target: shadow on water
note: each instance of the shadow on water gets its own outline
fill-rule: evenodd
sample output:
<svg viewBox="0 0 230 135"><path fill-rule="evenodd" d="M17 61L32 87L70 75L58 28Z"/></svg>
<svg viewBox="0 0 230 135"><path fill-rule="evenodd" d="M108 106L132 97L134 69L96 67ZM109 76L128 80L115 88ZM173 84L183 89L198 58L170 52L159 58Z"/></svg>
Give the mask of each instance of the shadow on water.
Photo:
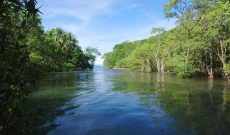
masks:
<svg viewBox="0 0 230 135"><path fill-rule="evenodd" d="M160 94L159 98L161 103L161 107L166 111L168 115L174 119L174 127L181 127L185 129L189 129L192 133L200 135L214 135L218 134L223 135L227 135L230 131L230 110L229 101L230 99L229 94L230 84L223 82L214 82L210 80L205 82L196 82L196 81L189 83L185 83L183 89L177 86L167 85L172 89L164 88L167 90Z"/></svg>
<svg viewBox="0 0 230 135"><path fill-rule="evenodd" d="M22 111L24 111L23 118L24 116L23 123L21 120L20 124L24 124L25 131L20 131L23 129L18 129L18 134L39 134L37 135L47 134L50 130L55 129L58 125L54 123L55 118L59 116L65 115L66 111L78 108L80 105L72 103L66 103L71 99L78 96L77 92L78 93L81 87L88 87L84 86L85 80L89 81L93 79L93 71L78 71L80 72L57 73L51 73L46 76L46 78L37 83L35 87L34 86L34 91L31 95L31 97L27 103L22 107ZM82 93L84 91L81 89Z"/></svg>
<svg viewBox="0 0 230 135"><path fill-rule="evenodd" d="M60 134L76 135L74 134L83 135L146 135L159 134L166 135L170 134L185 135L227 135L230 131L230 84L220 80L213 81L204 79L183 79L168 75L142 73L130 71L125 71L106 69L97 66L94 71L84 71L65 73L53 73L48 76L37 85L37 90L33 93L31 98L25 108L25 112L34 112L26 118L33 120L32 124L33 134L43 134L56 135ZM34 121L34 115L39 118Z"/></svg>
<svg viewBox="0 0 230 135"><path fill-rule="evenodd" d="M131 72L127 72L116 79L115 80L115 84L114 90L119 91L124 91L130 93L134 93L139 95L141 104L149 109L149 114L153 116L153 123L159 123L165 126L169 122L170 124L162 129L162 134L186 134L209 135L225 135L229 134L230 130L230 103L229 105L230 97L230 84L221 80L215 80L197 79L199 80L191 79L183 79L167 75L156 74L140 73ZM160 119L155 119L159 117L158 115L161 115Z"/></svg>

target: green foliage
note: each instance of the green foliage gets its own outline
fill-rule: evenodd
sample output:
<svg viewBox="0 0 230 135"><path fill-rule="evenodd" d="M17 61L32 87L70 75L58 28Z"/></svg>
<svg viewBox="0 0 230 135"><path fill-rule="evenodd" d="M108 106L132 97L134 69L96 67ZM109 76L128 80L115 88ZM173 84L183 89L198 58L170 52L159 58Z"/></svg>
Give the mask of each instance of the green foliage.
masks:
<svg viewBox="0 0 230 135"><path fill-rule="evenodd" d="M116 59L116 55L115 57L114 53L110 52L109 53L105 53L103 56L104 59L105 57L104 64L105 66L110 68L114 67L117 60Z"/></svg>
<svg viewBox="0 0 230 135"><path fill-rule="evenodd" d="M215 74L217 76L221 75L228 76L229 72L229 56L230 48L229 50L230 32L230 5L229 1L223 0L214 1L206 0L169 0L169 2L165 4L164 10L167 18L176 18L178 23L177 27L166 32L163 28L153 28L151 32L154 36L148 38L139 42L132 42L128 44L138 44L130 52L128 48L129 45L123 44L114 48L113 52L105 53L105 66L112 67L123 67L148 72L155 71L163 73L166 71L171 72L183 77L187 77L201 75L207 75L211 76Z"/></svg>
<svg viewBox="0 0 230 135"><path fill-rule="evenodd" d="M25 44L25 39L28 35L26 34L31 31L30 27L34 27L33 20L36 20L37 9L35 6L36 0L26 0L10 1L4 0L0 2L0 64L0 103L1 107L0 112L0 134L4 133L8 128L13 119L13 115L15 114L17 109L20 104L20 102L24 100L27 96L27 95L30 90L28 86L32 82L31 78L30 69L30 64L29 53L26 45Z"/></svg>
<svg viewBox="0 0 230 135"><path fill-rule="evenodd" d="M89 64L89 67L92 68L93 68L94 64L95 59L96 61L96 56L100 56L101 55L97 48L87 47L85 51L85 57L86 57Z"/></svg>
<svg viewBox="0 0 230 135"><path fill-rule="evenodd" d="M104 65L106 65L108 67L113 67L115 66L117 62L126 57L142 42L144 41L137 41L135 42L124 42L120 44L115 45L115 47L113 49L113 53L108 53L104 54L103 58L104 57L105 58Z"/></svg>
<svg viewBox="0 0 230 135"><path fill-rule="evenodd" d="M227 63L226 65L226 69L229 75L230 73L230 63Z"/></svg>
<svg viewBox="0 0 230 135"><path fill-rule="evenodd" d="M36 6L36 0L1 0L0 3L0 77L0 134L10 134L13 129L14 123L17 123L16 117L20 109L20 104L27 99L30 92L30 86L43 75L47 72L62 71L71 71L71 70L92 68L97 55L99 55L98 49L90 48L84 52L78 44L78 40L71 34L59 28L53 29L47 32L44 32L40 17L38 8Z"/></svg>
<svg viewBox="0 0 230 135"><path fill-rule="evenodd" d="M196 67L194 67L193 63L190 62L185 65L186 64L185 61L186 61L185 57L184 57L180 55L174 54L172 57L168 58L166 64L167 62L167 69L171 72L172 72L177 75L181 77L190 77L195 75L197 71L196 72Z"/></svg>

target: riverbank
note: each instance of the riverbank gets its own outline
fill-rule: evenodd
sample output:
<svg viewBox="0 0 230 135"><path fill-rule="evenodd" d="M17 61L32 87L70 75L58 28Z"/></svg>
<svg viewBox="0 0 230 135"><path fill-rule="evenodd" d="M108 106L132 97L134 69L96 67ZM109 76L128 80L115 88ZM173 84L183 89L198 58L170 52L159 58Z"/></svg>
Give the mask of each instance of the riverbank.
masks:
<svg viewBox="0 0 230 135"><path fill-rule="evenodd" d="M131 70L128 68L124 68L114 67L110 69L119 70Z"/></svg>

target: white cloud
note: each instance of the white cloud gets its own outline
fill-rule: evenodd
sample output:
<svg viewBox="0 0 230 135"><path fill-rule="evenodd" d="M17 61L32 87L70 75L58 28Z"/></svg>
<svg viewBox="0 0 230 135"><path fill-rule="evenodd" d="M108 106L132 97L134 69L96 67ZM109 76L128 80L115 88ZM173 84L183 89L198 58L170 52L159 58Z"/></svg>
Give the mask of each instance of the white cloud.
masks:
<svg viewBox="0 0 230 135"><path fill-rule="evenodd" d="M65 16L69 16L74 17L80 20L80 21L87 22L91 20L92 20L93 17L97 15L105 15L110 13L110 10L114 4L121 0L40 0L40 1L42 4L42 12L46 13L46 17L52 18L56 17Z"/></svg>
<svg viewBox="0 0 230 135"><path fill-rule="evenodd" d="M80 28L76 25L72 24L64 25L63 27L64 29L73 33L77 36L77 37L80 42L80 44L83 48L84 49L89 46L92 46L98 48L102 54L112 51L114 45L118 43L120 43L126 40L133 41L142 39L146 38L150 36L150 32L153 27L163 27L167 30L171 29L175 27L175 20L171 20L163 19L153 24L148 26L144 26L139 29L125 29L117 31L102 33L98 33L98 31L95 31L87 29L87 27L82 27ZM103 60L103 59L99 57L96 62L98 64L102 64Z"/></svg>
<svg viewBox="0 0 230 135"><path fill-rule="evenodd" d="M38 0L42 7L41 10L44 14L42 16L46 22L45 26L50 28L51 27L61 27L66 30L72 32L76 36L84 50L88 46L96 47L103 53L107 52L112 51L113 46L117 43L119 43L129 39L131 41L146 38L148 37L152 27L157 27L161 26L167 29L174 28L174 20L167 21L166 19L160 19L157 14L148 13L147 10L142 10L143 14L146 18L151 18L150 24L142 26L130 27L132 26L127 26L127 28L120 28L117 26L110 26L115 28L111 31L106 29L102 26L106 23L100 23L100 17L104 17L112 18L112 17L125 12L129 10L133 10L142 6L141 4L137 3L133 0L80 0ZM102 64L103 59L98 58L96 62L98 64ZM140 20L141 22L145 20Z"/></svg>

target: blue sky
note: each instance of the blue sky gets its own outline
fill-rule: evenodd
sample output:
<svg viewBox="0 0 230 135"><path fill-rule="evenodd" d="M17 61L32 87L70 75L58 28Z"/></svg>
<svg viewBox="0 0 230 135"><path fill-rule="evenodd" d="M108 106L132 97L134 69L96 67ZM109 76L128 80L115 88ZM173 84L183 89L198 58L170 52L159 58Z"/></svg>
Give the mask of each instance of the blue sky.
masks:
<svg viewBox="0 0 230 135"><path fill-rule="evenodd" d="M128 40L131 41L142 39L150 36L150 32L152 27L163 27L169 29L175 27L175 20L164 19L163 6L168 0L38 0L38 5L41 6L42 15L42 22L46 30L48 30L57 27L63 28L65 30L71 32L76 36L80 43L80 46L84 49L89 46L98 48L102 54L111 51L114 45ZM103 60L99 57L96 61L96 64L102 64Z"/></svg>

